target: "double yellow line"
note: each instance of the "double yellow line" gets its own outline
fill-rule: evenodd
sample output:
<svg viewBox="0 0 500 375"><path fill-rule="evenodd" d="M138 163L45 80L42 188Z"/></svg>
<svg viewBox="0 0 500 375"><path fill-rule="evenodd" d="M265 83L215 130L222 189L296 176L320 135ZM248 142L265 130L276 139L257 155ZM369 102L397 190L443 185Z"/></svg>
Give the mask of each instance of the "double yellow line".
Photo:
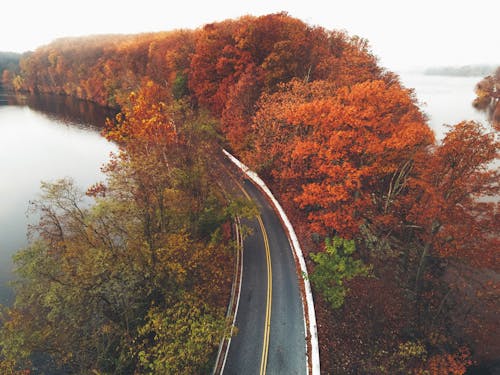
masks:
<svg viewBox="0 0 500 375"><path fill-rule="evenodd" d="M269 242L267 233L261 215L257 215L257 219L263 236L266 256L267 272L267 286L266 309L266 313L264 331L263 344L260 369L260 375L264 375L266 372L269 344L270 327L271 321L272 299L272 268ZM248 200L252 200L249 194L239 182L234 179L237 185L247 198Z"/></svg>
<svg viewBox="0 0 500 375"><path fill-rule="evenodd" d="M272 296L272 269L269 243L267 234L260 214L257 218L263 235L264 242L266 255L267 271L267 292L266 313L264 335L260 371L261 375L265 374L267 365L269 342L270 328L271 318Z"/></svg>

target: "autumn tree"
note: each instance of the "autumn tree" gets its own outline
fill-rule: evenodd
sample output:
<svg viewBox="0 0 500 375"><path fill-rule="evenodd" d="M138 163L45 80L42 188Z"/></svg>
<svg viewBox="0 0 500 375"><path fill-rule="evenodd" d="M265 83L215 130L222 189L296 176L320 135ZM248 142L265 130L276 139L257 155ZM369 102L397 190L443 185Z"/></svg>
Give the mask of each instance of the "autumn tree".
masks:
<svg viewBox="0 0 500 375"><path fill-rule="evenodd" d="M343 348L334 347L331 361L338 361L331 371L347 370L340 365L370 355L360 368L366 369L374 363L383 363L382 354L395 350L394 343L404 339L396 334L406 323L405 295L398 289L396 277L386 272L398 264L393 260L398 251L383 243L399 223L393 213L407 182L414 160L426 155L427 149L433 142L433 136L410 93L399 86L382 81L369 81L348 87L337 87L336 82L324 81L307 82L294 80L273 94L261 96L253 124L254 133L252 147L245 157L268 179L290 206L298 206L300 210L300 225L307 225L310 229L306 232L308 237L342 236L353 240L358 250L350 262L359 266L360 257L367 263L374 265L373 278L356 278L336 281L345 302L339 313L325 312L325 325L336 321L334 332L346 332L342 340L353 343ZM325 280L336 279L337 275L330 275L334 266L342 267L343 261L329 254L331 250L320 248L325 253L314 256L316 260L333 258L315 266L312 275L323 270ZM333 285L326 291L313 282L322 299L328 300ZM376 290L378 302L374 302L364 290ZM341 316L356 316L360 320L351 324ZM332 336L323 337L324 342L337 341L332 330ZM324 270L327 264L331 265L328 272ZM376 238L371 248L368 243ZM350 292L344 294L348 285ZM387 269L378 267L385 264Z"/></svg>
<svg viewBox="0 0 500 375"><path fill-rule="evenodd" d="M13 80L15 75L19 73L19 62L22 54L7 52L0 52L0 87L9 88L13 88Z"/></svg>
<svg viewBox="0 0 500 375"><path fill-rule="evenodd" d="M234 81L234 63L244 56L238 56L239 51L233 48L235 31L237 27L236 22L228 20L224 22L205 25L202 30L197 36L196 45L196 49L190 64L189 75L189 85L200 104L207 106L214 111L215 114L220 114L224 105L225 97L224 89L227 89L229 84Z"/></svg>
<svg viewBox="0 0 500 375"><path fill-rule="evenodd" d="M500 129L500 67L498 67L494 73L484 78L477 84L475 89L476 97L473 102L473 106L477 109L486 112L494 127L498 130Z"/></svg>
<svg viewBox="0 0 500 375"><path fill-rule="evenodd" d="M330 85L293 83L290 95L286 86L282 91L263 101L255 118L255 148L259 156L261 168L267 166L275 179L279 179L284 191L297 191L294 199L308 214L312 230L324 234L337 234L347 238L354 238L363 227L391 227L389 212L393 197L389 195L399 173L410 164L433 140L432 134L409 94L396 85L390 86L380 80L338 89L327 96L320 90ZM302 95L288 100L288 96L297 94ZM316 95L316 87L321 88Z"/></svg>
<svg viewBox="0 0 500 375"><path fill-rule="evenodd" d="M405 183L393 204L391 215L400 225L392 225L389 235L379 236L385 232L359 233L365 237L364 244L371 250L391 249L392 255L383 265L375 261L375 275L383 275L384 282L392 281L394 289L399 289L403 294L406 306L399 314L405 317L404 330L405 334L394 338L394 342L400 341L406 351L386 348L384 352L393 354L385 359L387 366L396 366L393 371L403 364L402 360L407 356L408 361L404 368L411 368L440 373L452 370L462 374L471 363L471 348L475 350L476 358L491 358L491 352L486 346L498 347L489 338L491 329L495 329L494 311L499 307L494 301L497 289L494 279L497 268L499 230L498 219L498 204L495 200L499 194L497 161L499 146L494 135L476 122L462 122L451 128L440 145L435 146L421 159L415 159L412 171L404 176ZM358 303L357 298L369 299L353 287L353 306ZM415 348L420 348L418 356Z"/></svg>
<svg viewBox="0 0 500 375"><path fill-rule="evenodd" d="M408 214L406 218L412 230L406 232L406 247L412 254L406 253L412 261L413 267L409 269L413 285L411 289L417 309L419 330L428 335L437 328L436 320L460 316L466 312L460 307L464 301L460 296L466 287L474 278L475 272L470 273L470 268L498 270L497 263L500 229L498 219L499 171L495 166L498 162L499 144L493 133L489 133L480 124L473 122L462 122L451 128L440 145L434 150L423 166L423 171L419 180L411 183L414 200L406 206ZM486 288L476 289L485 298L484 306L492 306L487 300L489 294L494 293L493 284ZM462 282L452 282L451 275L457 272L463 275L456 279ZM446 332L452 340L457 337L450 331ZM482 299L477 298L469 301L473 305ZM460 303L453 298L460 298Z"/></svg>
<svg viewBox="0 0 500 375"><path fill-rule="evenodd" d="M196 285L196 273L211 272L209 268L203 270L191 264L196 257L214 257L219 252L229 255L222 244L207 245L187 233L169 231L156 238L156 247L152 249L148 243L149 233L140 208L127 198L128 191L108 190L108 197L99 199L98 203L89 210L77 203L82 198L69 183L63 181L53 185L45 185L45 195L37 208L42 214L42 220L36 229L42 239L17 255L16 262L21 279L16 286L16 305L10 312L1 333L2 354L7 359L26 366L31 360L35 366L41 355L52 359L57 367L73 372L88 372L94 370L127 373L133 373L142 352L151 348L150 334L143 336L142 329L148 313L153 315L172 305L182 306L189 290L192 295L190 304L201 302ZM201 338L203 334L211 335L202 348L195 348L188 358L192 365L205 364L209 358L205 353L213 349L225 323L220 310L207 301L203 312L191 318L203 320L209 316L214 323L196 334ZM178 327L194 323L178 321ZM192 330L189 325L182 329ZM202 349L204 354L195 352Z"/></svg>
<svg viewBox="0 0 500 375"><path fill-rule="evenodd" d="M141 373L154 374L162 373L169 374L183 374L206 373L212 370L207 360L212 355L214 345L218 344L226 326L225 321L220 319L214 314L213 309L198 297L187 296L183 301L172 306L165 310L151 309L148 314L146 323L139 332L145 337L154 336L153 346L148 340L143 341L144 349L139 346L139 359Z"/></svg>
<svg viewBox="0 0 500 375"><path fill-rule="evenodd" d="M16 80L15 89L33 92L48 92L70 95L111 107L120 107L126 104L130 92L137 90L145 80L150 80L167 89L177 99L183 98L210 110L221 122L221 130L234 152L239 153L248 148L251 118L255 112L255 105L262 92L273 93L279 84L296 78L307 81L326 79L340 87L373 79L389 80L388 75L378 67L366 40L356 37L352 37L341 31L329 31L319 27L309 25L282 12L258 17L246 16L237 19L209 24L200 29L133 35L107 35L59 39L24 56L21 61L21 74Z"/></svg>
<svg viewBox="0 0 500 375"><path fill-rule="evenodd" d="M250 126L255 110L255 104L260 96L262 87L262 73L253 65L248 65L245 71L235 85L231 87L224 109L221 115L221 129L225 135L225 137L235 153L240 154L249 149L249 143L252 136L252 130Z"/></svg>
<svg viewBox="0 0 500 375"><path fill-rule="evenodd" d="M421 180L426 191L423 202L417 202L413 208L412 219L422 227L422 240L426 239L425 243L433 242L432 246L437 255L444 258L465 259L468 263L480 267L496 266L494 249L498 247L499 230L494 199L499 193L499 173L495 163L498 159L500 146L494 133L488 133L481 124L473 122L461 122L450 129L440 145L435 149L430 159L426 161L425 170Z"/></svg>

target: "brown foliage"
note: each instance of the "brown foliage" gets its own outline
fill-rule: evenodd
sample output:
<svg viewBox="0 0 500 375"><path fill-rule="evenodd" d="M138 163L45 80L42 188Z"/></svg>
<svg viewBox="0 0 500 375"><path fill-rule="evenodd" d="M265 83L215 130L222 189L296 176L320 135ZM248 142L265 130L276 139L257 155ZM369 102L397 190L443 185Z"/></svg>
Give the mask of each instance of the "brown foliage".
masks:
<svg viewBox="0 0 500 375"><path fill-rule="evenodd" d="M428 158L424 159L418 167L421 171L420 179L411 181L414 197L407 220L412 222L419 228L416 233L422 243L431 247L435 256L465 260L470 264L480 267L498 268L499 226L496 198L500 193L498 169L493 165L499 156L500 144L493 133L487 133L485 128L474 122L462 122L450 129L443 141Z"/></svg>

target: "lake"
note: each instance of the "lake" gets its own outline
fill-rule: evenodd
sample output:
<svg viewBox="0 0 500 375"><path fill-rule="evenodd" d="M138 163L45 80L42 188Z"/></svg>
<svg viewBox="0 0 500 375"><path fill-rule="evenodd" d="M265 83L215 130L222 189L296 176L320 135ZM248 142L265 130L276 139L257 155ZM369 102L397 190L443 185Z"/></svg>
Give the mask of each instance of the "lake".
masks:
<svg viewBox="0 0 500 375"><path fill-rule="evenodd" d="M100 134L106 116L114 116L111 112L90 103L59 96L17 96L0 91L0 304L9 304L12 300L12 292L6 283L12 279L12 255L19 249L27 245L26 237L28 221L26 214L30 200L36 199L39 192L41 181L51 181L70 176L83 189L104 178L100 171L100 167L108 158L111 151L115 150L115 146L104 139Z"/></svg>
<svg viewBox="0 0 500 375"><path fill-rule="evenodd" d="M472 105L475 95L474 91L475 85L484 77L463 77L449 76L425 75L421 73L403 72L399 72L402 82L406 87L415 89L415 93L421 108L427 115L429 119L429 124L436 134L436 139L441 140L447 130L443 124L454 125L464 120L473 120L485 123L486 119L485 115L481 112L476 111Z"/></svg>

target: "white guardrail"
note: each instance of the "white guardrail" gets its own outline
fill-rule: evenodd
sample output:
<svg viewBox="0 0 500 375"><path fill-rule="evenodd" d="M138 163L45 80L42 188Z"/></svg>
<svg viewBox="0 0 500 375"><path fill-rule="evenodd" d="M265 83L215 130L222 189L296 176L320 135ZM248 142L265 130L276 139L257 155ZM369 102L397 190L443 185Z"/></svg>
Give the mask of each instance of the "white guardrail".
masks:
<svg viewBox="0 0 500 375"><path fill-rule="evenodd" d="M313 298L305 262L301 248L295 232L292 225L280 204L267 186L261 178L235 157L225 150L223 150L224 154L240 169L244 172L246 176L258 186L263 191L274 206L287 230L290 243L295 255L294 259L298 260L301 272L300 276L304 284L305 298L305 308L307 315L306 323L309 333L311 351L310 355L311 359L310 375L320 375L320 365L317 326Z"/></svg>

